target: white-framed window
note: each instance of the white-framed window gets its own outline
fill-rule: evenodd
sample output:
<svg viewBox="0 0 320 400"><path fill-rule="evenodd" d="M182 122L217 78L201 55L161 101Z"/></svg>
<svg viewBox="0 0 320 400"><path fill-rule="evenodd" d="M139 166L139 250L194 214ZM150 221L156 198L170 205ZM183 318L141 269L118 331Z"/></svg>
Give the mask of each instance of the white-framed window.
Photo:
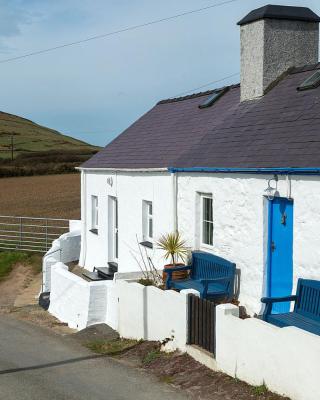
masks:
<svg viewBox="0 0 320 400"><path fill-rule="evenodd" d="M201 244L205 246L213 246L213 228L214 230L213 221L213 208L212 195L208 194L200 194L201 219L201 223L200 227L201 231L200 238L201 236Z"/></svg>
<svg viewBox="0 0 320 400"><path fill-rule="evenodd" d="M143 228L143 239L146 241L152 242L153 238L153 206L152 202L148 201L143 201L143 222L142 220Z"/></svg>
<svg viewBox="0 0 320 400"><path fill-rule="evenodd" d="M91 229L96 230L98 230L98 225L99 219L98 221L99 216L98 205L98 196L92 195L91 198L91 212L92 210L91 217Z"/></svg>

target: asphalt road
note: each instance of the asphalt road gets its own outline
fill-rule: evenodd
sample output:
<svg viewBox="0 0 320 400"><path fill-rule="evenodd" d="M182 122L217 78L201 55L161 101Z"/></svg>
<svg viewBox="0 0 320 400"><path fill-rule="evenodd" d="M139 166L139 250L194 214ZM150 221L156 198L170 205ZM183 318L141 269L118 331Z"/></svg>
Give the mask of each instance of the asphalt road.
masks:
<svg viewBox="0 0 320 400"><path fill-rule="evenodd" d="M27 322L19 321L7 316L0 316L0 399L7 400L107 400L178 400L187 399L185 395L175 391L165 384L159 382L153 377L133 368L127 366L119 361L93 354L69 337L63 337Z"/></svg>

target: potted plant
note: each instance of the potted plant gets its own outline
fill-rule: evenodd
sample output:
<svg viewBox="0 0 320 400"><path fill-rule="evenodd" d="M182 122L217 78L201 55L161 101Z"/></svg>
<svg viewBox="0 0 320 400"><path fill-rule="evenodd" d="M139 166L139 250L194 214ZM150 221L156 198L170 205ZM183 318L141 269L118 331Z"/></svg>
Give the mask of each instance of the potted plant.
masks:
<svg viewBox="0 0 320 400"><path fill-rule="evenodd" d="M164 266L164 269L172 268L183 265L187 256L189 251L185 241L181 237L180 232L173 232L161 236L157 243L158 248L165 251L164 258L166 259L170 259L171 263ZM186 278L188 273L187 271L176 271L172 274L173 279L177 280ZM163 271L163 280L165 283L167 274ZM183 261L183 263L179 263L179 260Z"/></svg>

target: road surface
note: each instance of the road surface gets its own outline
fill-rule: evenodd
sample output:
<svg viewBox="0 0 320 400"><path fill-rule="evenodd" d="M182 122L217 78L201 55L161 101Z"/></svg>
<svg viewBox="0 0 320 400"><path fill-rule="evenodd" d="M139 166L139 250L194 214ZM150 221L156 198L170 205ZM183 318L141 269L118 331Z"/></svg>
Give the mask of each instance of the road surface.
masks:
<svg viewBox="0 0 320 400"><path fill-rule="evenodd" d="M180 392L175 391L167 385L159 382L151 376L143 372L127 366L123 362L91 353L69 336L60 336L48 330L34 325L30 323L16 320L8 316L0 315L0 400L124 400L178 400L187 399L187 396Z"/></svg>

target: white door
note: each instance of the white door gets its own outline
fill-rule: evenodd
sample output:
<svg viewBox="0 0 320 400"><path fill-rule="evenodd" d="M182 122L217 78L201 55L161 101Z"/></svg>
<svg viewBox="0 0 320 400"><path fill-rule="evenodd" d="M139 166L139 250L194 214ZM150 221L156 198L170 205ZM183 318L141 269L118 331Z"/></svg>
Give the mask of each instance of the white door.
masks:
<svg viewBox="0 0 320 400"><path fill-rule="evenodd" d="M109 220L108 223L108 244L109 262L117 262L118 258L118 202L116 197L109 196L108 207Z"/></svg>

